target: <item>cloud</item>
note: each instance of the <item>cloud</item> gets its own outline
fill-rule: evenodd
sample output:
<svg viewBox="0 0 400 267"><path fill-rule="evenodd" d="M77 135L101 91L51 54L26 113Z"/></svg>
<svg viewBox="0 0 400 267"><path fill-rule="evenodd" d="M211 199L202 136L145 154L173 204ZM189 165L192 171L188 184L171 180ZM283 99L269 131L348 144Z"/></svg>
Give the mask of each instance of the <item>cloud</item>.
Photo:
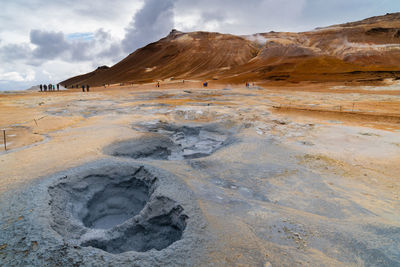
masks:
<svg viewBox="0 0 400 267"><path fill-rule="evenodd" d="M280 31L287 30L296 30L304 25L298 23L298 19L302 12L307 0L283 0L279 1L273 0L249 0L245 1L219 0L220 1L208 0L197 1L191 0L177 0L175 11L175 20L177 29L186 31L201 30L205 30L236 34L251 34L259 32L266 32L272 30Z"/></svg>
<svg viewBox="0 0 400 267"><path fill-rule="evenodd" d="M143 7L134 16L126 29L126 34L122 42L122 47L125 52L130 53L134 51L134 50L147 44L155 41L165 36L174 26L174 6L175 0L165 0L161 1L157 0L148 0Z"/></svg>
<svg viewBox="0 0 400 267"><path fill-rule="evenodd" d="M113 39L110 33L103 29L99 29L92 33L75 33L66 35L70 37L68 41L63 32L56 32L40 30L35 29L30 32L30 44L26 43L18 44L10 44L0 47L0 58L7 62L16 61L23 61L27 64L32 65L40 65L48 61L59 59L70 61L78 62L95 60L99 58L116 60L121 58L122 52L120 46L120 41ZM34 48L30 48L32 44Z"/></svg>
<svg viewBox="0 0 400 267"><path fill-rule="evenodd" d="M24 81L24 79L21 75L20 73L16 72L9 72L5 73L0 73L0 80L1 82L16 81Z"/></svg>
<svg viewBox="0 0 400 267"><path fill-rule="evenodd" d="M9 44L4 46L0 48L0 57L3 61L4 62L16 61L25 59L30 56L30 55L32 51L28 44L26 43L22 43L24 44Z"/></svg>
<svg viewBox="0 0 400 267"><path fill-rule="evenodd" d="M65 39L64 33L60 32L50 32L39 30L32 30L30 33L30 39L31 43L37 46L33 51L33 57L41 59L51 59L55 58L60 55L68 49L69 45Z"/></svg>
<svg viewBox="0 0 400 267"><path fill-rule="evenodd" d="M24 73L14 72L7 72L1 73L0 71L0 82L30 82L34 80L35 78L35 72L32 70L26 70L28 71Z"/></svg>

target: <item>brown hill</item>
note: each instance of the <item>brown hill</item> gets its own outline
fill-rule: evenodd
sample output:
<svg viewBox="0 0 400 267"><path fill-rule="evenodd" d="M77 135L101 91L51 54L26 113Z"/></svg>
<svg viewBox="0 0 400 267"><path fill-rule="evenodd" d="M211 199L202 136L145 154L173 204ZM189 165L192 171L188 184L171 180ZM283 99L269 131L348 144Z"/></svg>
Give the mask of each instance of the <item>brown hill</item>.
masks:
<svg viewBox="0 0 400 267"><path fill-rule="evenodd" d="M81 75L70 78L60 83L66 87L68 84L68 87L76 86L76 87L83 84L89 84L85 82L87 81L91 78L96 75L102 75L105 71L109 69L109 67L107 66L100 66L95 70L91 72Z"/></svg>
<svg viewBox="0 0 400 267"><path fill-rule="evenodd" d="M102 69L66 80L62 84L69 87L73 85L82 83L96 85L111 83L142 83L168 79L214 79L222 82L267 81L285 81L289 82L310 81L362 81L381 80L385 78L400 78L400 12L371 18L365 20L322 28L318 28L312 31L299 33L273 32L244 36L237 36L226 34L203 32L184 33L174 30L166 37L156 42L139 49L120 62L108 69Z"/></svg>

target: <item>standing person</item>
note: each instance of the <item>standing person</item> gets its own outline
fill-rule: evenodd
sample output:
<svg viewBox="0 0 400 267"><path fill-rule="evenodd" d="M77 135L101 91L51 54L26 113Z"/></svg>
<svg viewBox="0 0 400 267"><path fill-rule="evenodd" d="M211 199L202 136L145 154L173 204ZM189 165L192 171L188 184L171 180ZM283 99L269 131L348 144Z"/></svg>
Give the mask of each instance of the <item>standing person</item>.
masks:
<svg viewBox="0 0 400 267"><path fill-rule="evenodd" d="M80 87L82 88L82 92L85 92L85 86L83 85Z"/></svg>
<svg viewBox="0 0 400 267"><path fill-rule="evenodd" d="M48 90L51 91L52 89L52 85L50 84L48 84Z"/></svg>
<svg viewBox="0 0 400 267"><path fill-rule="evenodd" d="M43 85L43 88L46 93L47 90L47 85Z"/></svg>
<svg viewBox="0 0 400 267"><path fill-rule="evenodd" d="M59 91L59 84L57 84L57 91Z"/></svg>
<svg viewBox="0 0 400 267"><path fill-rule="evenodd" d="M41 83L39 86L40 90L41 93L43 88L42 84Z"/></svg>
<svg viewBox="0 0 400 267"><path fill-rule="evenodd" d="M89 92L89 85L86 85L86 91Z"/></svg>

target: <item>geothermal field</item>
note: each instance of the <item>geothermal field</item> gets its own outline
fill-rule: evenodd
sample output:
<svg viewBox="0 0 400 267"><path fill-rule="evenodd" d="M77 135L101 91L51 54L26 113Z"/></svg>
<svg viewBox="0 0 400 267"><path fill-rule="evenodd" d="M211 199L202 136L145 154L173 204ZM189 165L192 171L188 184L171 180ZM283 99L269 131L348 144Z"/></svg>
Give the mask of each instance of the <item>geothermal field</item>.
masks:
<svg viewBox="0 0 400 267"><path fill-rule="evenodd" d="M400 266L400 66L377 64L390 58L393 62L400 57L398 46L383 47L382 43L400 42L394 29L382 30L391 21L400 24L398 14L365 21L304 34L273 33L275 41L257 48L247 37L200 33L183 34L174 30L169 36L134 53L113 67L100 67L94 72L71 78L61 83L64 87L59 91L41 92L37 90L0 93L0 266ZM213 43L216 47L206 46L209 38L230 43L228 55L235 54L235 60L216 58L202 65L193 58L197 65L182 65L179 56L167 59L175 62L177 68L158 65L138 65L150 53L165 53L153 47L161 46L171 53L176 49L184 54L191 49L204 49L224 54L221 43ZM335 36L349 27L353 37L369 31L362 40L371 46L354 45L336 51L336 58L324 55L311 35ZM90 92L81 92L80 84L91 84ZM371 52L364 57L366 48ZM225 63L232 67L223 69Z"/></svg>
<svg viewBox="0 0 400 267"><path fill-rule="evenodd" d="M364 265L395 266L399 264L400 120L400 85L394 84L388 92L387 87L329 87L313 92L307 91L307 87L288 90L273 88L212 86L204 90L195 82L187 82L184 90L181 84L169 83L159 90L150 85L130 87L94 88L89 94L74 90L59 92L7 94L1 95L1 123L9 125L6 131L8 149L0 151L1 224L0 261L14 265L119 265L150 266L165 265L210 266L231 265L262 266L266 263L273 265Z"/></svg>

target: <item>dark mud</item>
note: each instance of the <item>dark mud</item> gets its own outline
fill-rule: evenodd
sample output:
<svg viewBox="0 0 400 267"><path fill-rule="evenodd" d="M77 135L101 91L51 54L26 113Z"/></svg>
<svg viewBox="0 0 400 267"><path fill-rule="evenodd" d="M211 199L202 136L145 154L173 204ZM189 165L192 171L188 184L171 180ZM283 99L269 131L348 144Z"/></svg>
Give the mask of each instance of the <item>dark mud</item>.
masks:
<svg viewBox="0 0 400 267"><path fill-rule="evenodd" d="M212 124L198 126L194 125L177 125L161 122L155 123L147 123L135 126L135 129L148 134L141 138L137 139L128 140L116 143L106 148L105 152L110 155L128 157L136 159L141 159L145 158L161 160L175 160L192 159L206 157L212 154L223 147L231 144L234 140L233 136L235 131L232 128L228 129Z"/></svg>

